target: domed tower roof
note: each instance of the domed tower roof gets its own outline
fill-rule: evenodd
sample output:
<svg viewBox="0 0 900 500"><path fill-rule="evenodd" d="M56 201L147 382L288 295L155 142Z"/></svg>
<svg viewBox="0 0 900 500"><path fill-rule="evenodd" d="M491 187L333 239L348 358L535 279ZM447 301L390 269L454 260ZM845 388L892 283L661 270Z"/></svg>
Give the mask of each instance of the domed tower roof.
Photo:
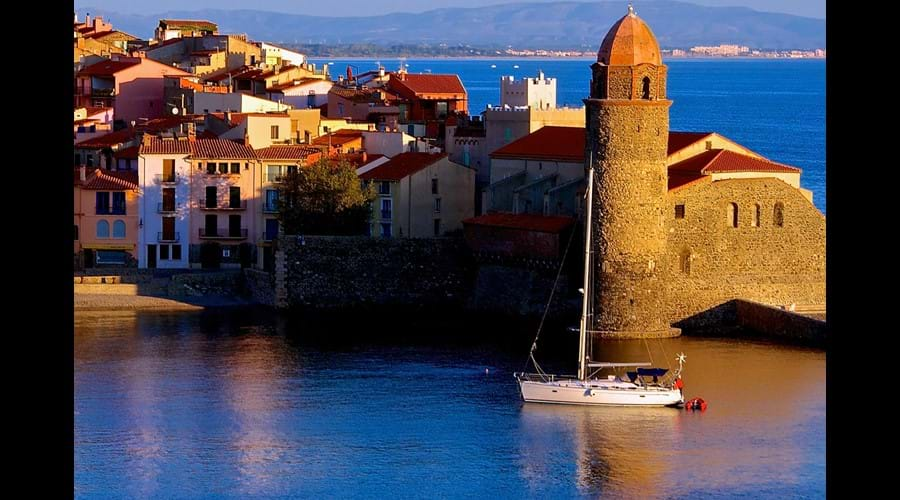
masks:
<svg viewBox="0 0 900 500"><path fill-rule="evenodd" d="M607 65L635 65L645 63L657 65L662 65L659 46L654 35L646 23L635 14L633 8L629 5L627 14L613 25L602 42L598 54L598 62Z"/></svg>

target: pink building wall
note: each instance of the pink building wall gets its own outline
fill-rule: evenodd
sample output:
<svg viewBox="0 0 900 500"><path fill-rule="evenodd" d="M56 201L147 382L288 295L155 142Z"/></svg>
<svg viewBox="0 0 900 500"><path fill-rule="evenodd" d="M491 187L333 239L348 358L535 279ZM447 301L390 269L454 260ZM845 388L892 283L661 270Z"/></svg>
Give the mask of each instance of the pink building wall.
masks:
<svg viewBox="0 0 900 500"><path fill-rule="evenodd" d="M177 68L165 65L145 58L140 58L141 64L135 65L125 69L115 74L115 120L122 120L127 124L139 118L156 118L167 116L167 106L164 100L164 89L165 75L187 76L191 75Z"/></svg>

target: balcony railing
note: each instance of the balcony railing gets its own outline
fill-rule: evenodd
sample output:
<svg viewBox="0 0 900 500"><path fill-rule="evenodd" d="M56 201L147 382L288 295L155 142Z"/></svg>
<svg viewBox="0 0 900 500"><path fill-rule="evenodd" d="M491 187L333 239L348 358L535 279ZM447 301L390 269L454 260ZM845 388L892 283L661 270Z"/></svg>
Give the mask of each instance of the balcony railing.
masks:
<svg viewBox="0 0 900 500"><path fill-rule="evenodd" d="M260 241L266 242L270 242L277 238L277 232L275 233L263 232L260 238Z"/></svg>
<svg viewBox="0 0 900 500"><path fill-rule="evenodd" d="M154 177L154 181L157 183L176 183L176 176L172 175L156 174Z"/></svg>
<svg viewBox="0 0 900 500"><path fill-rule="evenodd" d="M218 204L218 201L214 202L212 200L200 200L200 210L246 210L247 206L247 201L242 199L239 203ZM206 203L208 201L211 203Z"/></svg>
<svg viewBox="0 0 900 500"><path fill-rule="evenodd" d="M161 202L157 206L157 212L161 214L166 214L175 213L176 208L174 203L170 205L165 203Z"/></svg>
<svg viewBox="0 0 900 500"><path fill-rule="evenodd" d="M115 97L115 88L91 88L91 97Z"/></svg>
<svg viewBox="0 0 900 500"><path fill-rule="evenodd" d="M95 215L127 215L125 207L119 207L115 206L111 207L107 206L95 206Z"/></svg>
<svg viewBox="0 0 900 500"><path fill-rule="evenodd" d="M278 213L279 210L277 201L276 203L268 203L264 204L263 208L263 212L266 213Z"/></svg>
<svg viewBox="0 0 900 500"><path fill-rule="evenodd" d="M269 183L275 183L282 182L284 178L284 174L266 174L266 176L265 181Z"/></svg>
<svg viewBox="0 0 900 500"><path fill-rule="evenodd" d="M180 242L180 232L175 232L171 234L164 234L164 232L158 232L157 242Z"/></svg>
<svg viewBox="0 0 900 500"><path fill-rule="evenodd" d="M233 231L228 229L212 228L199 228L199 237L202 239L247 239L248 230L244 227L238 231Z"/></svg>
<svg viewBox="0 0 900 500"><path fill-rule="evenodd" d="M392 217L392 211L390 210L381 210L381 219L391 219Z"/></svg>

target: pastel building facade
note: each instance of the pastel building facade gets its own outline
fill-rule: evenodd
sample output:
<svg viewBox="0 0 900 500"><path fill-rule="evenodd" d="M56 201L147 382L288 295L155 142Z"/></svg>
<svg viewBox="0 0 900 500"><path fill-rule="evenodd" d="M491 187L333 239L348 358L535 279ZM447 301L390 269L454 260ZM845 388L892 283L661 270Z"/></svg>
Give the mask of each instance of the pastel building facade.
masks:
<svg viewBox="0 0 900 500"><path fill-rule="evenodd" d="M139 203L138 266L142 268L189 268L188 246L190 242L191 226L191 148L189 140L159 139L144 135L138 157L138 176L142 196Z"/></svg>
<svg viewBox="0 0 900 500"><path fill-rule="evenodd" d="M74 224L74 249L77 267L120 266L130 265L136 259L137 253L139 222L139 201L141 197L136 171L113 172L81 166L75 169Z"/></svg>

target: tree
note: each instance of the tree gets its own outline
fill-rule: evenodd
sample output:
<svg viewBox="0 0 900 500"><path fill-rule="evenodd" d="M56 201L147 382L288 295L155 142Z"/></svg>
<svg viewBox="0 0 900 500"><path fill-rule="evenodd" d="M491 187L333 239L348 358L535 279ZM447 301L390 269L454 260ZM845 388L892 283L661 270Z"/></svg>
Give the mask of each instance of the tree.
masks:
<svg viewBox="0 0 900 500"><path fill-rule="evenodd" d="M315 163L290 172L283 178L280 191L279 219L287 234L338 235L356 235L365 234L370 220L371 202L375 199L374 189L369 186L363 187L352 164L344 159L338 159L324 157Z"/></svg>

